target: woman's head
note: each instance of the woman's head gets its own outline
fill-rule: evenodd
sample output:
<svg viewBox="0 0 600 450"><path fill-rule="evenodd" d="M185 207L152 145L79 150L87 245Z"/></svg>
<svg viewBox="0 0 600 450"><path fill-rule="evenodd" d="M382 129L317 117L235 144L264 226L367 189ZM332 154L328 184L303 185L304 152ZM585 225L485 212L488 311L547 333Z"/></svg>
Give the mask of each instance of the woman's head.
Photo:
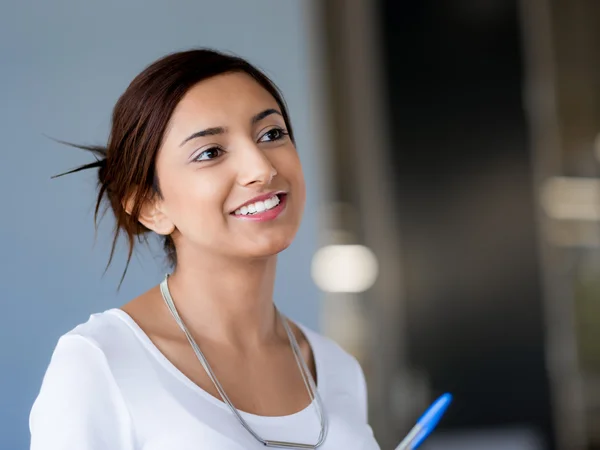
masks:
<svg viewBox="0 0 600 450"><path fill-rule="evenodd" d="M304 181L285 104L276 87L264 74L242 59L208 50L193 50L169 55L153 63L135 78L117 102L113 112L112 127L107 147L85 147L103 158L82 168L99 167L99 193L96 212L106 197L117 219L111 261L119 232L124 231L128 238L130 259L136 238L143 240L150 231L163 236L165 249L171 263L202 255L231 258L260 258L278 253L290 244L299 226L305 199Z"/></svg>

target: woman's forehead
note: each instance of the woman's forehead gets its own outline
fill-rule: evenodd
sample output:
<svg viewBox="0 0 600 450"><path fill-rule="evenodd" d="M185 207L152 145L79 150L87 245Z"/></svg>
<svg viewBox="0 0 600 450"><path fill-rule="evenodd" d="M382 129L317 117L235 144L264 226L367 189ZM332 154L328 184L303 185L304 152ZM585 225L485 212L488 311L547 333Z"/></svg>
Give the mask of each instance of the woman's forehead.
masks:
<svg viewBox="0 0 600 450"><path fill-rule="evenodd" d="M252 116L262 109L269 108L279 109L276 101L271 94L250 76L244 73L228 73L209 78L198 83L188 91L177 106L172 116L173 121L184 119L215 121L219 123L206 123L200 125L213 126L228 126L224 121L232 121L238 119L244 120Z"/></svg>
<svg viewBox="0 0 600 450"><path fill-rule="evenodd" d="M164 134L163 145L172 146L179 146L182 141L190 135L199 131L212 128L235 129L246 129L251 127L251 119L264 110L273 109L283 113L277 102L270 93L251 77L244 73L229 73L210 78L198 83L189 90L174 110Z"/></svg>

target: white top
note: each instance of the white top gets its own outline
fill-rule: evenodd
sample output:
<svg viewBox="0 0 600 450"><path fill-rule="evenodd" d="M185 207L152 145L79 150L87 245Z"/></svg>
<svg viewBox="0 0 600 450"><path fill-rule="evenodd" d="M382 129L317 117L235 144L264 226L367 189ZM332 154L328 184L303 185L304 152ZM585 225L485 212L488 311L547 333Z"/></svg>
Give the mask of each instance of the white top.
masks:
<svg viewBox="0 0 600 450"><path fill-rule="evenodd" d="M223 402L204 391L183 374L163 355L131 317L118 308L92 315L90 319L59 339L30 415L31 450L256 450L265 448L244 429ZM318 376L318 388L329 419L328 437L319 450L379 450L367 421L366 386L363 373L357 361L331 340L307 328L300 326L312 348ZM295 414L278 417L268 417L242 412L244 419L264 439L315 444L320 430L320 423L313 404Z"/></svg>

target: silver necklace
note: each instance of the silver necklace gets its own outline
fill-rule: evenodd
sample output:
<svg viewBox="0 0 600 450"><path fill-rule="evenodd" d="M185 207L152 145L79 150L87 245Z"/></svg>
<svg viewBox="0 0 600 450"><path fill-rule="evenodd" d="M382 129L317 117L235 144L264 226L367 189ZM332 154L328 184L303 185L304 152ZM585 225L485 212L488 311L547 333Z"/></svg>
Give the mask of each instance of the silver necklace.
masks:
<svg viewBox="0 0 600 450"><path fill-rule="evenodd" d="M289 340L292 351L311 400L311 405L315 405L317 414L320 420L321 430L316 444L297 443L264 439L255 432L244 419L228 397L209 364L207 360L179 315L175 306L168 287L168 273L160 285L161 294L170 312L177 323L186 336L198 359L224 402L243 427L258 441L266 447L293 449L317 449L325 440L328 429L328 422L324 407L311 373L302 355L297 341L286 320L276 308L276 312L281 320Z"/></svg>

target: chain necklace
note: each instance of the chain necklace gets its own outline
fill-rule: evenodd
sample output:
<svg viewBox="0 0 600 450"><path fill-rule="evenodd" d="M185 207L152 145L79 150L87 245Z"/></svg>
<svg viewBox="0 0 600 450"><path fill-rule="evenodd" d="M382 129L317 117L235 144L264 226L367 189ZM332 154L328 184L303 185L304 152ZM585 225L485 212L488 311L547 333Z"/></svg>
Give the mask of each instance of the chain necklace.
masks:
<svg viewBox="0 0 600 450"><path fill-rule="evenodd" d="M316 444L309 444L270 440L264 439L250 427L228 397L209 364L207 360L179 315L175 306L168 287L168 273L160 285L161 294L170 312L177 323L186 336L197 357L222 399L242 426L259 442L266 447L293 449L317 449L325 440L328 428L328 423L324 408L313 377L302 355L297 341L286 320L276 308L276 312L284 327L294 356L311 401L311 405L315 405L316 412L320 420L321 430Z"/></svg>

